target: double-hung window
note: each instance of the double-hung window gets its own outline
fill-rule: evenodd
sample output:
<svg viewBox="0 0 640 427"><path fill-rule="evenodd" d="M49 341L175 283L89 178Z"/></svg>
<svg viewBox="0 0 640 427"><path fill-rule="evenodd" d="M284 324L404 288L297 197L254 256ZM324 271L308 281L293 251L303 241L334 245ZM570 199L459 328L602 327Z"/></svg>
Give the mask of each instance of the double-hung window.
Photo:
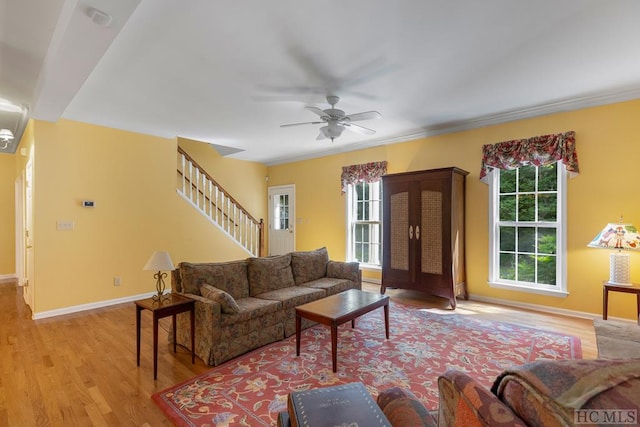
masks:
<svg viewBox="0 0 640 427"><path fill-rule="evenodd" d="M571 131L561 134L547 135L483 146L483 163L480 179L489 184L489 282L491 286L558 296L567 296L566 263L566 192L568 172L575 176L579 172L575 142L575 133Z"/></svg>
<svg viewBox="0 0 640 427"><path fill-rule="evenodd" d="M383 161L343 166L341 178L342 193L347 195L346 229L347 241L347 261L358 261L362 266L377 268L381 268L382 248L382 207L381 202L382 188L381 177L387 173L387 161Z"/></svg>
<svg viewBox="0 0 640 427"><path fill-rule="evenodd" d="M566 176L564 165L556 163L544 166L527 165L513 170L494 170L490 179L490 281L492 285L518 288L535 292L562 295L566 294L566 270L565 266L566 216L565 211L566 189Z"/></svg>
<svg viewBox="0 0 640 427"><path fill-rule="evenodd" d="M347 186L348 210L347 214L348 220L348 234L347 238L348 248L348 259L369 266L380 267L381 263L382 249L381 239L382 231L381 180L373 182L367 182L361 181Z"/></svg>

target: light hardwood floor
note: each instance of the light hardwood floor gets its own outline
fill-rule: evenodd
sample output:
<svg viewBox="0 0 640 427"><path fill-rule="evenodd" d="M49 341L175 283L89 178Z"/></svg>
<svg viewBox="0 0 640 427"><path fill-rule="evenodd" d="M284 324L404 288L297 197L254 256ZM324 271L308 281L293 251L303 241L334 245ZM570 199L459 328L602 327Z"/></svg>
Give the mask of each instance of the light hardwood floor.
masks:
<svg viewBox="0 0 640 427"><path fill-rule="evenodd" d="M142 332L141 367L136 366L135 305L131 303L34 321L14 281L0 282L0 426L152 426L171 425L149 397L154 393L188 379L209 369L199 358L192 366L189 350L180 347L175 355L165 333L171 319L162 319L159 343L158 380L153 380L151 313L142 311ZM591 321L491 305L470 301L460 301L455 313L470 316L511 322L579 336L582 340L583 358L595 358L597 354L593 326ZM393 300L448 313L444 300L410 291L389 289L386 294ZM379 292L378 285L363 284L364 291Z"/></svg>

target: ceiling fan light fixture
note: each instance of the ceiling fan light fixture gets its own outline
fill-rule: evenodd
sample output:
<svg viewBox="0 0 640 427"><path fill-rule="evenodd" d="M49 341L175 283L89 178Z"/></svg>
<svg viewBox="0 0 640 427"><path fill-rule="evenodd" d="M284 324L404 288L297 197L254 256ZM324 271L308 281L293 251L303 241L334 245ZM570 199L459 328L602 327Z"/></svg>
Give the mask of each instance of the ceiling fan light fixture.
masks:
<svg viewBox="0 0 640 427"><path fill-rule="evenodd" d="M327 126L321 127L320 130L325 137L329 138L333 141L334 138L340 137L345 128L342 126L330 124Z"/></svg>
<svg viewBox="0 0 640 427"><path fill-rule="evenodd" d="M4 128L2 129L0 129L0 140L7 142L14 139L14 136L12 131L8 129Z"/></svg>

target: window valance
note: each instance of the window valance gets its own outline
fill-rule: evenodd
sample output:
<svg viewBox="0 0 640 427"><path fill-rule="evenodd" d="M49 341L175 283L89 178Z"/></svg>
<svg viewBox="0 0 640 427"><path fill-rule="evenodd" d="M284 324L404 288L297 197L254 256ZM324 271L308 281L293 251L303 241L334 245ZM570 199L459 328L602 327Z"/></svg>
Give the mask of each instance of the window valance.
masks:
<svg viewBox="0 0 640 427"><path fill-rule="evenodd" d="M380 177L387 173L387 161L382 161L380 162L373 162L362 164L351 165L342 167L341 184L342 193L344 194L347 190L347 185L354 184L359 181L370 182L374 182L380 179Z"/></svg>
<svg viewBox="0 0 640 427"><path fill-rule="evenodd" d="M570 131L563 133L539 136L525 139L507 141L494 144L483 145L483 155L480 180L487 183L489 174L492 168L511 170L527 165L544 166L558 161L564 164L571 177L575 177L579 172L578 158L575 143L575 131Z"/></svg>

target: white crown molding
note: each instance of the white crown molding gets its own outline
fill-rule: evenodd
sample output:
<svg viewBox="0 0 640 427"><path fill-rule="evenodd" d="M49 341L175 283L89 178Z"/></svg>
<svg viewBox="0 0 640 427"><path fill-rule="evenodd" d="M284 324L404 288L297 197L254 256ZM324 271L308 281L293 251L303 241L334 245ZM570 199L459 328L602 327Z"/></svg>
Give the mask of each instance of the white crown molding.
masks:
<svg viewBox="0 0 640 427"><path fill-rule="evenodd" d="M277 158L265 163L267 166L271 166L321 157L385 145L409 141L432 136L463 131L551 114L568 111L573 111L590 107L598 106L627 101L640 98L640 87L632 87L584 95L586 96L561 99L544 104L534 105L529 107L505 111L480 117L433 125L421 130L387 138L375 139L342 146L319 153L298 156Z"/></svg>

